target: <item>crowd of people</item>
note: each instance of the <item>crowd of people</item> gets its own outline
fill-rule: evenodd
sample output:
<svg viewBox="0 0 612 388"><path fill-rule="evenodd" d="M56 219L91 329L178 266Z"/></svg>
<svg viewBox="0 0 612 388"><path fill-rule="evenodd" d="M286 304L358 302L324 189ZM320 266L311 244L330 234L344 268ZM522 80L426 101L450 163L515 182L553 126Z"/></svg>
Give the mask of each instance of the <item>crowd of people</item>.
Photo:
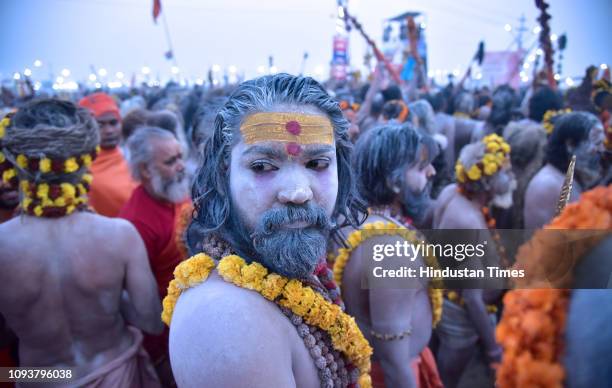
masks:
<svg viewBox="0 0 612 388"><path fill-rule="evenodd" d="M612 385L609 320L612 316L612 295L605 290L570 290L583 272L571 270L564 283L536 289L529 287L529 271L519 290L452 288L436 277L398 287L374 287L364 276L371 263L371 244L418 243L422 230L481 230L490 241L482 266L502 263L507 268L527 268L525 247L506 255L497 229L610 229L612 225L612 93L609 72L601 75L591 66L579 86L564 92L544 80L517 90L508 85L470 90L460 83L430 89L392 83L381 66L367 81L319 83L309 77L276 74L222 87L143 86L119 93L99 90L60 96L29 96L20 100L4 90L0 136L0 356L2 366L71 368L71 380L54 384L93 387L447 387L474 386L603 387ZM612 239L608 232L581 244L579 264L608 273ZM408 264L414 268L439 266L437 258L423 254ZM554 264L556 252L549 246L536 250L534 240L535 257ZM404 259L391 256L384 260L391 271L407 265ZM564 190L569 190L569 206L558 208Z"/></svg>

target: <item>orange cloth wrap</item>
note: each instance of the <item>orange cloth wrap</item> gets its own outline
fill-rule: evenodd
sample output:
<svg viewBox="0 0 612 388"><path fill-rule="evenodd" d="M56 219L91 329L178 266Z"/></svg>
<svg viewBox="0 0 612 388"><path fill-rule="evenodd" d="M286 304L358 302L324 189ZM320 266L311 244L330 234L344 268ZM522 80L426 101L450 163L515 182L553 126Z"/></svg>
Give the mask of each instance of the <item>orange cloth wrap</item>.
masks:
<svg viewBox="0 0 612 388"><path fill-rule="evenodd" d="M419 356L411 361L411 366L416 382L417 388L443 388L443 384L442 384L434 357L429 347L425 347ZM384 376L384 372L379 362L373 362L371 372L372 384L373 388L385 388Z"/></svg>

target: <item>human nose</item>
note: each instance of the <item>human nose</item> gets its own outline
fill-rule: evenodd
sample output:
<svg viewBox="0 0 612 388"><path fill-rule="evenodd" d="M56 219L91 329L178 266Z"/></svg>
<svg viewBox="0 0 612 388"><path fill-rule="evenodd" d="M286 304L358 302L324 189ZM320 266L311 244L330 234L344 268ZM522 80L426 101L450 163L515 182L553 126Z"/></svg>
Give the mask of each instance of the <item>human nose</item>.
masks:
<svg viewBox="0 0 612 388"><path fill-rule="evenodd" d="M426 173L428 178L430 178L436 175L436 170L431 163L427 166L427 170Z"/></svg>
<svg viewBox="0 0 612 388"><path fill-rule="evenodd" d="M185 163L183 159L178 159L176 162L175 170L179 173L184 172L185 168Z"/></svg>
<svg viewBox="0 0 612 388"><path fill-rule="evenodd" d="M307 178L302 176L295 176L287 182L287 186L280 190L277 197L280 203L285 204L291 203L300 205L309 202L313 197L313 193L308 182Z"/></svg>

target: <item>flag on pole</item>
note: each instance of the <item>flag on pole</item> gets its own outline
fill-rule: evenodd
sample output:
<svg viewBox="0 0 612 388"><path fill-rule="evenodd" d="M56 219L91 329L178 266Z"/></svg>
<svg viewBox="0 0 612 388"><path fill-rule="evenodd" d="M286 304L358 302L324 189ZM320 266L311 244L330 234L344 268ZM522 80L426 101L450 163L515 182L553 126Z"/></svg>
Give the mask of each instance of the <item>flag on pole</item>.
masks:
<svg viewBox="0 0 612 388"><path fill-rule="evenodd" d="M153 19L156 24L157 20L157 19L159 15L161 12L161 0L153 0Z"/></svg>

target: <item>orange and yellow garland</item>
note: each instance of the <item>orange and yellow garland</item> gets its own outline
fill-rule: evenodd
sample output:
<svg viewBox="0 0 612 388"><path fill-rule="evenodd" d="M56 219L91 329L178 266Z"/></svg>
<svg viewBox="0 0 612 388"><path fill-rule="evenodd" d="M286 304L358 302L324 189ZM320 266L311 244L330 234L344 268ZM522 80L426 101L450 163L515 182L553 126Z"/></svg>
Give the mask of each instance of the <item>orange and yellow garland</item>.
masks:
<svg viewBox="0 0 612 388"><path fill-rule="evenodd" d="M364 241L375 236L384 235L395 235L414 243L419 243L416 232L391 222L386 222L378 221L373 223L369 223L362 226L362 230L355 231L350 234L347 239L348 248L340 248L334 262L333 270L335 283L340 287L341 286L344 270L350 259L352 252ZM442 315L443 295L443 286L442 279L438 278L433 278L429 283L429 287L428 291L432 312L432 323L434 328L440 320ZM424 259L427 266L437 269L439 264L434 256L426 256Z"/></svg>
<svg viewBox="0 0 612 388"><path fill-rule="evenodd" d="M562 363L563 341L565 325L571 292L568 288L549 288L545 289L519 289L508 292L504 298L504 312L496 333L497 340L504 349L502 362L497 371L497 386L501 388L510 388L527 386L550 387L562 387L565 373ZM600 187L582 194L580 201L567 206L562 213L543 229L559 229L612 230L612 186ZM552 268L559 265L559 234L537 231L530 243L521 247L518 253L516 267L526 269L526 275L537 266ZM584 239L574 246L576 261L570 263L569 274L573 273L573 268L579 259L601 240L603 234L596 237ZM569 287L572 281L571 276L561 278L559 283L553 283L552 287ZM520 286L530 286L527 279Z"/></svg>
<svg viewBox="0 0 612 388"><path fill-rule="evenodd" d="M343 312L339 306L326 300L311 288L302 284L299 280L286 278L274 273L268 273L267 269L257 262L247 264L241 257L234 255L229 255L221 259L216 267L219 274L224 280L237 286L258 292L265 298L291 310L295 314L301 317L310 325L315 326L327 332L330 336L334 349L344 354L350 362L360 370L359 384L361 388L371 387L370 370L370 358L372 354L372 349L352 317ZM162 320L169 326L176 302L183 291L196 286L204 282L215 267L215 261L207 255L200 253L179 264L174 271L175 279L170 282L167 295L163 301Z"/></svg>

